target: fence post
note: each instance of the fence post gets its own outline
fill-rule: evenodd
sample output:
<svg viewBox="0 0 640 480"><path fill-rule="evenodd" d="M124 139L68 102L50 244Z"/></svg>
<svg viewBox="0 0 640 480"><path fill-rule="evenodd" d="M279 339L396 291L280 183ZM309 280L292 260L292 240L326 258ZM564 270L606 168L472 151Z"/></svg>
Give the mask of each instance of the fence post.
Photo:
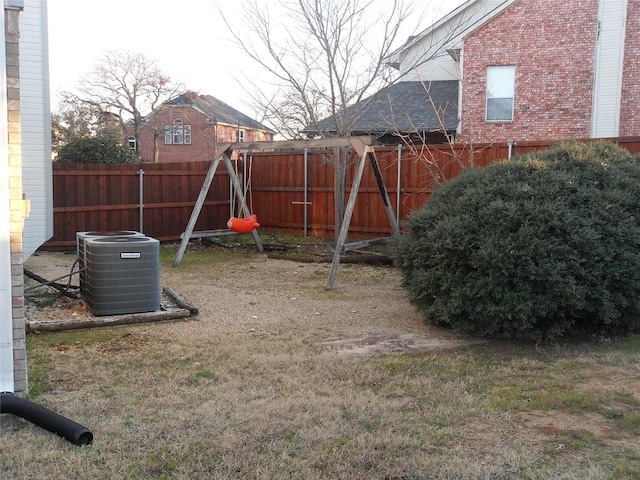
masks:
<svg viewBox="0 0 640 480"><path fill-rule="evenodd" d="M401 180L402 164L402 151L403 147L402 144L398 144L397 149L398 160L397 175L397 187L396 200L397 204L396 215L396 220L399 226L400 225L401 215L401 192L402 184Z"/></svg>
<svg viewBox="0 0 640 480"><path fill-rule="evenodd" d="M304 152L304 237L308 237L308 148L305 147Z"/></svg>
<svg viewBox="0 0 640 480"><path fill-rule="evenodd" d="M139 177L139 229L140 233L144 232L144 185L143 181L144 171L143 169L139 169L138 173Z"/></svg>

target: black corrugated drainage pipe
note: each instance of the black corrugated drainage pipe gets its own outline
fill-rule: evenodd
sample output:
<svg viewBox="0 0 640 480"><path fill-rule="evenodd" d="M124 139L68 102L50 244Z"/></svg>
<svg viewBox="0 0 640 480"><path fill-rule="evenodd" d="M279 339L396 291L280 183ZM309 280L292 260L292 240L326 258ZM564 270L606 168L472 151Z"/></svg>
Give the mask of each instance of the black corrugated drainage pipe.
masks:
<svg viewBox="0 0 640 480"><path fill-rule="evenodd" d="M0 413L9 413L18 416L62 437L76 445L90 445L93 440L93 434L85 427L77 423L28 400L17 396L11 393L0 393Z"/></svg>

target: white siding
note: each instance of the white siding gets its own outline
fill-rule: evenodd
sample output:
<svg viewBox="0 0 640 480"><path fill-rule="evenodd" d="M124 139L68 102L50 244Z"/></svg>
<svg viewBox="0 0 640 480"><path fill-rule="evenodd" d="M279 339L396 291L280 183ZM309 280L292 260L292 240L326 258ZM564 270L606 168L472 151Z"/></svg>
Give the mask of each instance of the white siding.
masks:
<svg viewBox="0 0 640 480"><path fill-rule="evenodd" d="M627 0L600 0L599 20L600 24L598 42L596 49L596 56L594 78L594 93L591 136L595 138L608 137L615 137L619 135L619 129L623 63L624 59L624 46Z"/></svg>
<svg viewBox="0 0 640 480"><path fill-rule="evenodd" d="M423 63L413 68L407 68L406 72L402 77L402 81L417 81L421 80L426 81L459 80L461 76L458 63L448 54L444 52L431 57L429 62ZM408 59L407 64L417 64L418 54L416 57Z"/></svg>
<svg viewBox="0 0 640 480"><path fill-rule="evenodd" d="M460 72L459 65L447 51L462 48L464 38L511 4L514 0L478 0L467 2L455 10L424 32L419 35L413 43L402 49L396 56L399 61L399 70L403 80L416 80L421 79L425 81L454 80L460 80Z"/></svg>
<svg viewBox="0 0 640 480"><path fill-rule="evenodd" d="M20 16L20 65L21 81L20 85L22 129L23 192L30 203L30 213L25 222L23 242L25 260L47 240L53 236L53 204L51 150L50 103L49 90L47 10L46 0L24 0L24 9Z"/></svg>
<svg viewBox="0 0 640 480"><path fill-rule="evenodd" d="M453 48L451 43L453 32L440 29L431 36L425 37L409 48L403 53L400 64L400 70L402 77L402 81L412 81L421 80L428 81L451 80L456 80L460 79L460 74L457 63L452 56L447 53L447 48Z"/></svg>

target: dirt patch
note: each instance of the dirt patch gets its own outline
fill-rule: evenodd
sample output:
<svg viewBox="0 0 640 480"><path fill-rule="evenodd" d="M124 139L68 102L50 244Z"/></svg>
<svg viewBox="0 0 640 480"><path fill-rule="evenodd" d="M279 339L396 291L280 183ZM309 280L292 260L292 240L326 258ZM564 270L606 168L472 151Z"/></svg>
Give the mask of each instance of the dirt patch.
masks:
<svg viewBox="0 0 640 480"><path fill-rule="evenodd" d="M169 287L200 311L195 322L189 322L172 334L179 341L182 336L211 335L223 330L234 331L244 329L253 335L263 332L280 332L284 329L294 329L325 351L340 354L373 354L441 349L471 344L470 340L424 324L417 313L408 303L397 270L389 267L389 257L383 253L350 254L345 256L347 263L341 264L333 290L325 291L331 254L324 245L312 244L285 246L270 243L266 253L257 254L253 245L235 244L204 244L192 246L185 254L180 266L174 267L167 264L161 266L161 285ZM42 297L42 289L35 290L26 303L27 322L65 322L71 328L94 316L82 298L71 298L45 287L53 297ZM41 252L26 261L25 268L48 280L56 279L73 271L76 256L72 254ZM203 267L198 258L234 254L219 263L219 268ZM67 281L71 293L77 293L78 275ZM163 294L161 308L166 309L175 305ZM32 280L28 280L31 287L38 284Z"/></svg>
<svg viewBox="0 0 640 480"><path fill-rule="evenodd" d="M576 445L591 445L598 441L617 448L627 449L633 451L637 449L637 440L627 436L623 436L618 433L619 428L613 420L605 417L598 413L585 413L575 414L565 411L536 411L528 413L523 417L522 431L536 442L545 442L557 451L562 451Z"/></svg>
<svg viewBox="0 0 640 480"><path fill-rule="evenodd" d="M473 343L483 343L479 341L464 340L447 338L435 338L432 336L421 334L400 334L402 335L380 336L372 336L331 341L321 343L321 347L326 350L332 352L346 354L369 354L392 353L403 353L415 351L424 351L454 348L469 345Z"/></svg>

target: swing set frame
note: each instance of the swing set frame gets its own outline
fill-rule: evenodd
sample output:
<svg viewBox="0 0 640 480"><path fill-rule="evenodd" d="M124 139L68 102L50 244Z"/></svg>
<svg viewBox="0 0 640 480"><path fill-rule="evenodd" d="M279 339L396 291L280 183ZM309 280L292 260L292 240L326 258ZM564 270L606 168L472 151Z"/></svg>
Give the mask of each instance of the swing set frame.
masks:
<svg viewBox="0 0 640 480"><path fill-rule="evenodd" d="M398 220L392 208L375 153L373 137L337 137L324 139L259 142L240 142L223 144L218 150L208 171L186 228L181 237L181 243L173 263L174 268L179 265L190 239L197 238L234 234L232 230L228 229L194 232L194 228L220 162L224 161L240 208L245 217L250 217L251 213L246 201L247 191L242 188L232 163L231 156L233 151L250 152L254 151L297 150L318 148L351 147L359 154L360 158L353 181L336 245L333 251L333 258L326 290L332 290L342 254L348 251L380 243L389 239L376 239L347 243L348 232L365 166L369 164L373 171L393 234L392 239L400 235ZM264 251L261 240L255 228L252 233L258 251Z"/></svg>

